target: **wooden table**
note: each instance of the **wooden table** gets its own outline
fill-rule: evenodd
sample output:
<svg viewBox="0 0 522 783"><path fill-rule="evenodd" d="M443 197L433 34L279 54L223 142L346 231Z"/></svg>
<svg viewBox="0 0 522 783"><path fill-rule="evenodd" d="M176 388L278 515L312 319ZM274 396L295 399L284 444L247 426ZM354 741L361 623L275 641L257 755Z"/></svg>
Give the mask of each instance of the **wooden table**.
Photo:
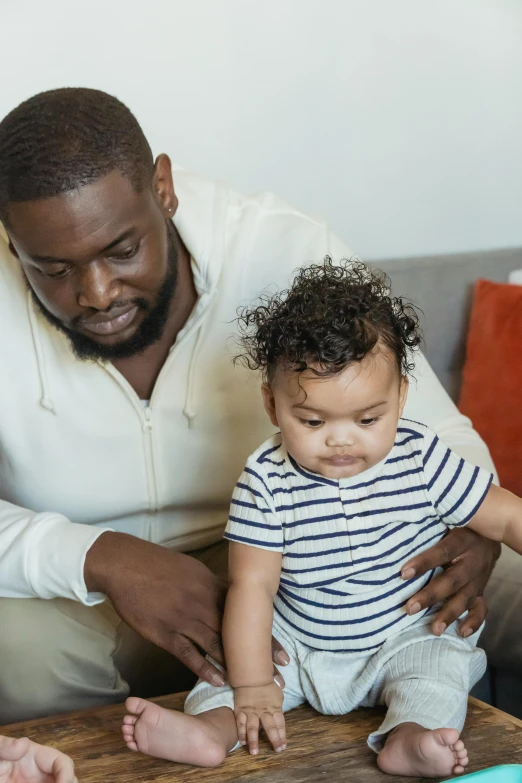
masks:
<svg viewBox="0 0 522 783"><path fill-rule="evenodd" d="M341 717L320 716L308 707L301 707L287 715L289 746L283 754L274 754L265 744L258 757L251 757L242 748L232 754L221 768L205 770L178 765L129 752L122 741L120 728L124 709L122 705L27 722L0 728L0 733L12 736L28 736L35 741L56 746L74 759L80 783L235 783L246 778L252 783L390 783L414 783L420 779L392 777L382 774L376 766L374 754L366 747L366 736L378 727L381 717L377 711L363 710ZM502 763L522 763L522 721L471 698L468 719L463 735L470 754L470 771ZM168 708L181 709L184 695L178 694L155 700Z"/></svg>

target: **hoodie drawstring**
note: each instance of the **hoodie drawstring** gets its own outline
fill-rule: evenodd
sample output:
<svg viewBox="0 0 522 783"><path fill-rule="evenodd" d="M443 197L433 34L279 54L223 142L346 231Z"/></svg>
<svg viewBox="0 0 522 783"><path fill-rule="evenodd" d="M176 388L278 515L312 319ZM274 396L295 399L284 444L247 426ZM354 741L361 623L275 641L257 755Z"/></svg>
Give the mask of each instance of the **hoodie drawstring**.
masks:
<svg viewBox="0 0 522 783"><path fill-rule="evenodd" d="M27 295L27 302L29 319L34 347L40 383L40 398L39 403L45 409L56 414L56 409L50 393L50 386L48 380L46 359L44 350L42 345L31 292L29 291Z"/></svg>
<svg viewBox="0 0 522 783"><path fill-rule="evenodd" d="M196 374L198 357L203 341L204 332L203 325L210 310L212 302L217 294L217 289L214 289L203 295L208 297L208 301L205 303L204 312L201 317L194 345L190 359L187 377L186 393L183 414L187 420L189 429L193 427L193 422L196 416L195 397L195 378Z"/></svg>
<svg viewBox="0 0 522 783"><path fill-rule="evenodd" d="M197 359L198 354L202 341L203 331L202 324L198 330L194 346L189 364L186 389L186 393L183 414L187 420L189 428L191 428L196 414L194 400L194 383Z"/></svg>

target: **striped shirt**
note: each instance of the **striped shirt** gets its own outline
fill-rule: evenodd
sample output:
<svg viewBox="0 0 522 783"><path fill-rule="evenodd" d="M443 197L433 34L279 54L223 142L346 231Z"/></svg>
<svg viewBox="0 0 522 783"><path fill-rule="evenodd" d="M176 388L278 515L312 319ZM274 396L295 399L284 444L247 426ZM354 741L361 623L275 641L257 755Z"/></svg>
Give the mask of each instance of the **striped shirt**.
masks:
<svg viewBox="0 0 522 783"><path fill-rule="evenodd" d="M406 615L404 607L407 600L429 581L434 572L405 583L400 577L401 565L439 541L449 528L466 525L476 513L486 495L492 480L490 473L463 460L449 449L425 425L401 418L393 448L382 462L355 476L339 480L329 479L301 468L286 451L279 432L251 455L234 491L225 536L228 540L282 553L282 568L279 588L274 604L275 611L295 637L311 648L359 653L376 651L390 635L400 632L420 618Z"/></svg>

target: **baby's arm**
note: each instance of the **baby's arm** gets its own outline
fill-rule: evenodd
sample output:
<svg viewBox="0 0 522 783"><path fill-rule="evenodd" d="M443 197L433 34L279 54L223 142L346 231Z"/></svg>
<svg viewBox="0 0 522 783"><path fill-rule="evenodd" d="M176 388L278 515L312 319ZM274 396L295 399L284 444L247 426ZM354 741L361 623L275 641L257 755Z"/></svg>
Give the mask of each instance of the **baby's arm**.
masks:
<svg viewBox="0 0 522 783"><path fill-rule="evenodd" d="M230 683L234 689L235 712L240 743L248 744L251 754L257 754L259 729L261 724L275 750L283 750L286 746L285 726L282 710L283 692L274 681L271 644L273 613L273 601L279 586L282 558L281 553L270 551L244 544L230 542L229 555L229 576L230 584L226 602L223 626L223 637L226 662Z"/></svg>
<svg viewBox="0 0 522 783"><path fill-rule="evenodd" d="M497 486L492 485L478 511L469 524L469 526L478 533L490 539L502 542L520 554L522 554L522 500L510 492Z"/></svg>

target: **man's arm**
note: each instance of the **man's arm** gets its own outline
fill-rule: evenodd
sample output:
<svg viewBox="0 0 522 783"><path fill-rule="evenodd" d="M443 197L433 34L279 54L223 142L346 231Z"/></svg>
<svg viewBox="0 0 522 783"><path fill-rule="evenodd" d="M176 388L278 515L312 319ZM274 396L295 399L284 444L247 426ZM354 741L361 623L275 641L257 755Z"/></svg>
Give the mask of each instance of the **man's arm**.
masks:
<svg viewBox="0 0 522 783"><path fill-rule="evenodd" d="M197 646L222 664L223 660L220 632L226 585L204 565L188 556L128 535L92 526L74 523L58 513L37 513L0 500L0 597L52 599L62 597L93 605L110 598L119 616L143 637L161 646L184 663L195 673L212 684L221 685L224 681L222 673L205 659ZM274 640L273 659L281 666L288 662L288 656Z"/></svg>
<svg viewBox="0 0 522 783"><path fill-rule="evenodd" d="M0 500L0 596L18 598L37 597L45 599L64 597L90 605L104 601L104 596L98 593L91 593L87 590L83 576L84 563L87 552L104 531L97 527L72 523L65 517L57 513L37 513Z"/></svg>
<svg viewBox="0 0 522 783"><path fill-rule="evenodd" d="M403 417L422 422L429 426L450 449L469 462L483 468L496 475L495 468L487 446L472 426L471 421L460 413L433 371L423 354L419 352L416 356L415 363L414 378L410 384Z"/></svg>
<svg viewBox="0 0 522 783"><path fill-rule="evenodd" d="M437 567L444 567L444 572L434 579L421 591L409 600L406 609L410 614L414 614L429 606L442 602L443 607L435 616L432 626L435 635L441 635L445 629L467 611L467 615L459 625L459 633L466 638L477 631L485 620L487 608L482 595L500 552L500 544L484 538L469 528L451 530L442 541L406 564L402 570L403 578L412 578L427 573ZM440 383L423 355L419 354L416 363L415 380L411 383L404 416L427 424L451 450L469 462L484 468L496 476L494 466L486 445L472 426L470 421L460 413Z"/></svg>
<svg viewBox="0 0 522 783"><path fill-rule="evenodd" d="M224 684L223 675L196 649L196 644L218 661L223 662L220 633L226 585L205 566L192 558L133 537L92 526L73 523L58 513L35 513L0 500L0 597L53 599L61 596L93 606L109 597L120 617L144 637L165 648L202 678L216 685Z"/></svg>

